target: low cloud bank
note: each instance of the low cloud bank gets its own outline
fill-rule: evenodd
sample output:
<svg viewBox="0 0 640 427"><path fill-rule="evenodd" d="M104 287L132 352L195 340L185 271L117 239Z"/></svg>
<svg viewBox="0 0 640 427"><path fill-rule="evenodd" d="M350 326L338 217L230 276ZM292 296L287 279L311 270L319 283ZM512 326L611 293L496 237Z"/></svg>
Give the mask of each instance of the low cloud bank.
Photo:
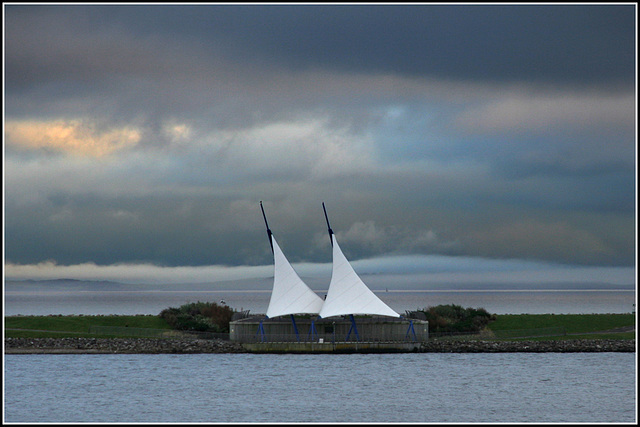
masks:
<svg viewBox="0 0 640 427"><path fill-rule="evenodd" d="M628 288L635 286L636 271L634 267L575 266L520 260L503 260L469 257L434 256L392 256L355 261L351 264L372 289L422 289L427 290L453 286L459 289L523 288L534 289L538 287L548 288L568 286L583 286L592 288L596 286ZM104 280L135 284L179 284L212 283L239 280L268 278L273 276L273 265L253 266L226 266L216 265L192 267L166 267L148 264L131 264L97 265L93 263L70 265L59 265L53 262L44 262L39 264L23 265L9 263L5 265L5 279L10 280L45 280L64 279L87 280ZM307 280L312 288L322 289L329 284L331 273L331 263L301 263L293 264L298 274ZM256 281L258 289L271 281Z"/></svg>

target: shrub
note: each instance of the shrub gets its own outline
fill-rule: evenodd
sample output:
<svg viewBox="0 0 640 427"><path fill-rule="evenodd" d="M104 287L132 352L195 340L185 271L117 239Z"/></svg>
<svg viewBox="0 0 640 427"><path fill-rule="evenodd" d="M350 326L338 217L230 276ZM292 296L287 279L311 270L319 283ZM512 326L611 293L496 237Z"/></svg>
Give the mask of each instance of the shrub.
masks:
<svg viewBox="0 0 640 427"><path fill-rule="evenodd" d="M478 332L486 326L491 320L495 320L495 317L491 315L483 308L464 308L461 306L452 304L441 305L425 308L419 311L425 314L426 319L429 323L429 331L432 333L443 333Z"/></svg>
<svg viewBox="0 0 640 427"><path fill-rule="evenodd" d="M229 332L229 323L235 311L226 305L221 305L211 302L199 302L184 304L178 308L170 307L161 311L159 317L165 320L173 329L212 332Z"/></svg>

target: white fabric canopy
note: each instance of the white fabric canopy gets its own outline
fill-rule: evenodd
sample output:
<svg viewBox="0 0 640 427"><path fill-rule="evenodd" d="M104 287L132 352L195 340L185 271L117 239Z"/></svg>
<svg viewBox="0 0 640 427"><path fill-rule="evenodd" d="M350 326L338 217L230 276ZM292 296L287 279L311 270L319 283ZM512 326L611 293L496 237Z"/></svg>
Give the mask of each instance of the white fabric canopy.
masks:
<svg viewBox="0 0 640 427"><path fill-rule="evenodd" d="M389 307L370 290L353 269L341 250L334 235L332 233L333 249L333 267L331 280L326 298L319 313L320 317L325 318L334 316L354 314L361 314L380 315L394 317L399 317L401 316Z"/></svg>
<svg viewBox="0 0 640 427"><path fill-rule="evenodd" d="M271 236L273 246L274 258L274 280L272 293L266 315L270 318L292 314L318 314L323 304L323 300L315 293L302 281L289 262L281 250L273 236Z"/></svg>

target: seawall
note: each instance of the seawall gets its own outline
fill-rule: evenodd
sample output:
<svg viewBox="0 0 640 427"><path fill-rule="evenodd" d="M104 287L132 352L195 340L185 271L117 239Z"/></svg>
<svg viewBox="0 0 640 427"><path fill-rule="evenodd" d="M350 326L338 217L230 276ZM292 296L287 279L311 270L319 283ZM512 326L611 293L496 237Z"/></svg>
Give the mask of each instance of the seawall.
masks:
<svg viewBox="0 0 640 427"><path fill-rule="evenodd" d="M164 353L175 354L218 353L240 353L245 351L239 344L217 339L207 340L181 339L126 338L92 338L71 337L67 338L4 338L5 354L93 354L160 354Z"/></svg>
<svg viewBox="0 0 640 427"><path fill-rule="evenodd" d="M238 343L220 340L152 339L148 338L4 338L4 354L164 354L229 353L246 353L251 352ZM548 352L636 352L636 340L583 340L525 341L436 340L421 344L418 349L412 348L411 352L436 353L486 353L519 352L537 353Z"/></svg>
<svg viewBox="0 0 640 427"><path fill-rule="evenodd" d="M426 352L443 353L489 353L512 352L533 352L537 353L546 352L559 352L563 353L580 352L636 352L636 340L606 340L596 339L592 340L586 339L570 339L568 340L528 341L476 341L434 340L428 342L423 345L422 351Z"/></svg>

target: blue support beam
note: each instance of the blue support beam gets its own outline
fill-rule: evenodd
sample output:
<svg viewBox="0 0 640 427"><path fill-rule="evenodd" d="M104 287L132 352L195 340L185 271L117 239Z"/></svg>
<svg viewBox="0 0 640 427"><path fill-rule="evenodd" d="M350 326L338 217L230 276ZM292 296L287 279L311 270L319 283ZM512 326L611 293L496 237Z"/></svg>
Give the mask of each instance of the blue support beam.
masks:
<svg viewBox="0 0 640 427"><path fill-rule="evenodd" d="M261 342L265 342L266 340L266 336L263 325L263 321L261 320L259 324L258 330L255 335L260 334L260 340Z"/></svg>
<svg viewBox="0 0 640 427"><path fill-rule="evenodd" d="M290 316L293 326L298 343L300 340L298 329L296 324L295 319L293 314L290 315Z"/></svg>
<svg viewBox="0 0 640 427"><path fill-rule="evenodd" d="M314 319L311 319L311 325L309 330L307 339L310 340L312 340L315 334L315 338L318 339L318 333L315 326L315 322Z"/></svg>
<svg viewBox="0 0 640 427"><path fill-rule="evenodd" d="M360 341L360 339L357 328L354 316L351 313L350 318L351 322L351 326L345 339L345 341L348 341L351 333L353 331L356 337L356 341Z"/></svg>
<svg viewBox="0 0 640 427"><path fill-rule="evenodd" d="M417 338L414 328L413 323L411 319L409 319L409 326L406 333L405 338L405 339L409 338L409 333L411 332L413 336L414 340L414 341L418 341Z"/></svg>

